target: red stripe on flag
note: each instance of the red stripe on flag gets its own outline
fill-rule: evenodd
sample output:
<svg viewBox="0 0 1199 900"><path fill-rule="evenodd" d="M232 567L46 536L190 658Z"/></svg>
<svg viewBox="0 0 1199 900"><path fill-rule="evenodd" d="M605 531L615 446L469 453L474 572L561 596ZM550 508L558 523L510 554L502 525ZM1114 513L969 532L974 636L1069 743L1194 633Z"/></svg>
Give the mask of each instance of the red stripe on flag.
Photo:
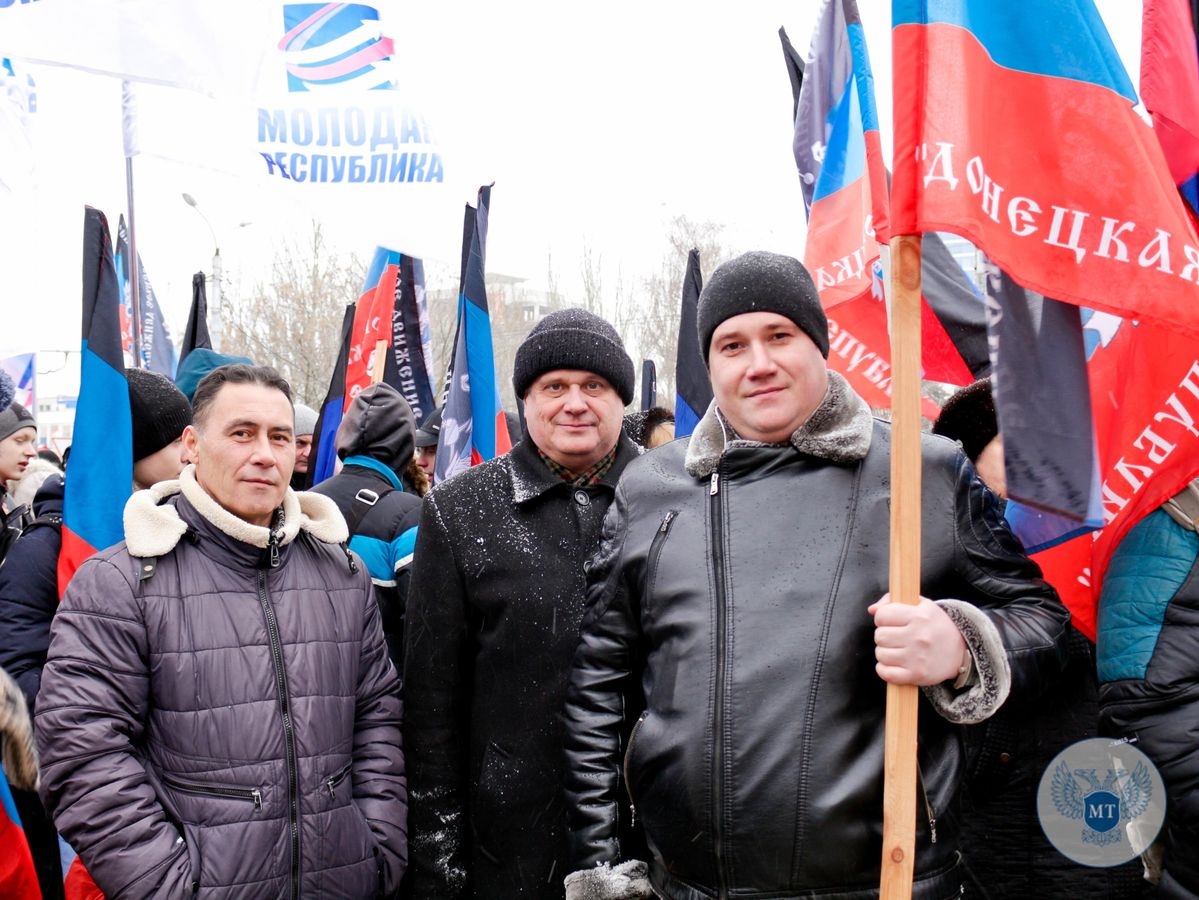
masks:
<svg viewBox="0 0 1199 900"><path fill-rule="evenodd" d="M829 314L830 351L827 366L841 374L872 409L889 409L891 405L891 384L890 343L885 308L882 302L867 296L849 303L841 304ZM922 397L922 415L933 420L940 414L940 407L927 397Z"/></svg>
<svg viewBox="0 0 1199 900"><path fill-rule="evenodd" d="M495 455L500 456L512 449L512 445L508 429L506 416L502 410L496 417L496 435L495 444L496 450Z"/></svg>
<svg viewBox="0 0 1199 900"><path fill-rule="evenodd" d="M867 180L863 177L833 193L814 202L809 213L809 225L803 262L811 273L826 310L869 294L872 286L872 264L880 255L878 242L866 231L871 213L870 191Z"/></svg>
<svg viewBox="0 0 1199 900"><path fill-rule="evenodd" d="M97 552L97 548L92 547L88 542L72 532L64 520L62 524L62 542L58 560L57 573L59 595L60 599L65 593L71 579L79 567L84 561Z"/></svg>
<svg viewBox="0 0 1199 900"><path fill-rule="evenodd" d="M1175 183L1182 184L1194 176L1199 169L1199 59L1189 5L1185 0L1145 0L1143 11L1142 46L1140 78L1141 97L1154 122L1154 131L1161 145Z"/></svg>
<svg viewBox="0 0 1199 900"><path fill-rule="evenodd" d="M41 894L30 849L23 829L8 817L2 804L0 807L0 849L0 891L0 896L17 900L40 900Z"/></svg>

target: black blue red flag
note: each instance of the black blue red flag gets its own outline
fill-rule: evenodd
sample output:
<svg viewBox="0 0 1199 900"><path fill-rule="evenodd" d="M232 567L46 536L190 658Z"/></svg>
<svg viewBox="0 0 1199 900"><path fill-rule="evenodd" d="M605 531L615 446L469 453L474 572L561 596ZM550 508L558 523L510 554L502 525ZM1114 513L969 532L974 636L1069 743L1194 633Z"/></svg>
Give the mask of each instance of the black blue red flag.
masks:
<svg viewBox="0 0 1199 900"><path fill-rule="evenodd" d="M1009 500L1004 515L1030 554L1103 527L1099 461L1091 404L1083 330L1079 308L1026 291L996 266L989 265L985 282L990 304L989 326L993 350L993 397L1005 454L1006 487Z"/></svg>
<svg viewBox="0 0 1199 900"><path fill-rule="evenodd" d="M433 391L425 358L419 297L423 292L423 268L414 257L383 247L376 247L364 281L364 286L356 306L346 372L346 385L343 412L360 391L370 384L382 381L392 385L406 398L418 422L422 421L433 410Z"/></svg>
<svg viewBox="0 0 1199 900"><path fill-rule="evenodd" d="M713 397L709 376L696 336L698 332L697 319L698 298L703 284L698 249L692 249L688 254L682 292L680 322L676 362L675 437L690 435L706 411Z"/></svg>
<svg viewBox="0 0 1199 900"><path fill-rule="evenodd" d="M13 900L41 900L41 893L29 844L4 771L0 767L0 847L4 848L0 856L0 895Z"/></svg>
<svg viewBox="0 0 1199 900"><path fill-rule="evenodd" d="M339 351L334 366L327 394L318 411L318 421L313 434L313 442L310 452L310 465L305 487L316 485L335 474L336 462L335 436L343 417L345 406L347 364L349 357L356 306L348 303L344 312Z"/></svg>
<svg viewBox="0 0 1199 900"><path fill-rule="evenodd" d="M114 261L123 303L132 331L131 342L137 350L131 367L147 369L173 379L177 369L177 355L157 297L138 252L136 264L138 301L135 308L132 295L134 265L125 221L122 215L119 219Z"/></svg>
<svg viewBox="0 0 1199 900"><path fill-rule="evenodd" d="M889 210L887 175L882 158L872 77L860 17L854 0L825 0L814 34L808 59L804 64L781 30L785 59L793 90L795 123L793 147L809 222L804 262L812 273L830 321L831 338L830 367L842 373L872 407L890 407L890 346L885 299L885 279ZM962 385L975 377L926 299L923 304L922 357L925 378ZM968 287L958 265L951 263L959 277L930 278L929 284L951 293L945 302L951 309L973 303L976 312L980 369L987 367L982 302ZM936 415L936 405L925 397L924 414Z"/></svg>
<svg viewBox="0 0 1199 900"><path fill-rule="evenodd" d="M480 187L476 209L467 208L464 233L463 267L458 307L458 325L436 458L435 481L439 482L472 466L507 452L511 446L498 385L485 283L485 257L491 187Z"/></svg>
<svg viewBox="0 0 1199 900"><path fill-rule="evenodd" d="M656 365L652 359L644 359L642 364L641 387L641 408L643 412L656 406L657 398L657 380Z"/></svg>
<svg viewBox="0 0 1199 900"><path fill-rule="evenodd" d="M132 420L122 347L121 298L107 221L99 209L85 208L83 260L83 306L80 389L76 411L70 463L70 477L66 480L58 577L60 597L80 564L93 554L123 540L123 510L130 493L132 474Z"/></svg>

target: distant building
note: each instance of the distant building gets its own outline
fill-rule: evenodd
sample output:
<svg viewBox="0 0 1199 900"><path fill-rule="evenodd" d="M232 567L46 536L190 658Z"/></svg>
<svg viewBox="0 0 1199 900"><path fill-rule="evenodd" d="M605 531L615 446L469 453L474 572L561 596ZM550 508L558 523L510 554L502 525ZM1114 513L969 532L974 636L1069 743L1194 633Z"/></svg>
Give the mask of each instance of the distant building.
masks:
<svg viewBox="0 0 1199 900"><path fill-rule="evenodd" d="M497 273L486 273L486 287L498 381L505 410L515 410L511 376L516 350L536 322L549 312L568 305L559 293L534 286L525 278ZM435 388L439 389L448 361L455 332L458 296L452 289L429 290L426 295L432 331L434 362Z"/></svg>
<svg viewBox="0 0 1199 900"><path fill-rule="evenodd" d="M38 446L48 447L60 454L69 446L73 438L73 427L78 397L74 396L43 396L38 396L36 416L38 428Z"/></svg>

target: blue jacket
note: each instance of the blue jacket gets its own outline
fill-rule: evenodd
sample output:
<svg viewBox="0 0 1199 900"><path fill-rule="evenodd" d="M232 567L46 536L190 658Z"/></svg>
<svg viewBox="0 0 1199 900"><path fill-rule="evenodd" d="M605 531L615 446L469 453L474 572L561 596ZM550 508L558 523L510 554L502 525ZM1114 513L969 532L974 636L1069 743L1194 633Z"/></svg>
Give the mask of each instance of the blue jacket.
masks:
<svg viewBox="0 0 1199 900"><path fill-rule="evenodd" d="M1172 897L1199 897L1199 793L1194 786L1199 779L1199 743L1195 738L1199 707L1199 535L1179 524L1160 508L1132 528L1116 550L1107 569L1099 603L1097 646L1101 734L1136 739L1136 744L1157 766L1167 790L1164 870L1158 895Z"/></svg>
<svg viewBox="0 0 1199 900"><path fill-rule="evenodd" d="M12 547L0 568L0 664L19 684L32 716L47 655L51 622L58 607L57 564L61 540L61 521L65 483L60 475L52 475L42 485L35 497L33 510L38 522L26 530Z"/></svg>

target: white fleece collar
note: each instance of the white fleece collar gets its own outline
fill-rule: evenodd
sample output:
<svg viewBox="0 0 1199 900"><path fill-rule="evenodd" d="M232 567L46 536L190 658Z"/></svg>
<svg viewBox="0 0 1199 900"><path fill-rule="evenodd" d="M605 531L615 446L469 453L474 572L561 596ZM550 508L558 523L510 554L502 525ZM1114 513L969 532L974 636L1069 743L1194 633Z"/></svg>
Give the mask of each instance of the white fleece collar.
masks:
<svg viewBox="0 0 1199 900"><path fill-rule="evenodd" d="M828 374L828 387L825 397L806 422L791 435L790 442L795 449L804 454L843 464L856 463L866 456L872 439L873 423L869 407L840 374L830 370ZM714 399L692 434L685 458L685 468L692 477L707 478L715 471L723 454L734 438L727 431L721 414ZM755 446L755 442L737 440L738 446Z"/></svg>
<svg viewBox="0 0 1199 900"><path fill-rule="evenodd" d="M252 525L221 507L197 482L193 464L183 470L178 480L161 482L148 489L133 494L124 508L124 525L126 545L131 556L139 558L157 557L170 552L187 530L187 525L179 515L175 506L163 501L180 492L202 517L228 536L254 547L267 548L272 531L267 527ZM278 533L280 546L289 544L302 529L323 543L342 543L348 539L348 530L339 509L330 498L309 492L295 492L289 488L283 498L283 524Z"/></svg>

